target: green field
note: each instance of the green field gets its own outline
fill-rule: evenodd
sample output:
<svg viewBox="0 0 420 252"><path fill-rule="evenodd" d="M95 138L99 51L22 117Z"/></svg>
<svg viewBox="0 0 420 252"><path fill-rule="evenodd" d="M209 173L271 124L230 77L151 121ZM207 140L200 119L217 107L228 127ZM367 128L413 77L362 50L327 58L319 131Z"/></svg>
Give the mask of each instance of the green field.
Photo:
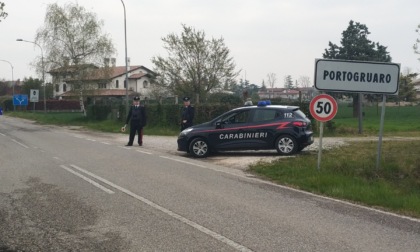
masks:
<svg viewBox="0 0 420 252"><path fill-rule="evenodd" d="M420 136L420 106L409 106L401 107L395 106L397 107L386 107L385 111L384 128L384 135L393 136L397 135L399 136L403 135L408 136ZM347 136L358 135L359 119L352 117L352 109L354 108L344 105L340 105L337 114L332 122L335 127L335 130L329 130L326 125L325 135L330 136ZM366 106L363 108L364 116L362 121L363 133L365 135L379 135L381 112L381 107L373 106L370 107Z"/></svg>

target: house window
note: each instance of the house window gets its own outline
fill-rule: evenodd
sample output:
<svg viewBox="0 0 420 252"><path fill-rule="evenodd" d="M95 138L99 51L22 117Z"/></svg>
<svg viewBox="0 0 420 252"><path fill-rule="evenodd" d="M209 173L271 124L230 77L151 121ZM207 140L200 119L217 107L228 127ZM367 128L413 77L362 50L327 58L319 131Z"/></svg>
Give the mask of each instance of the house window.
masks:
<svg viewBox="0 0 420 252"><path fill-rule="evenodd" d="M143 88L147 88L148 86L148 81L144 81L143 84Z"/></svg>
<svg viewBox="0 0 420 252"><path fill-rule="evenodd" d="M127 84L126 86L127 83L125 79L124 82L124 88L127 88Z"/></svg>
<svg viewBox="0 0 420 252"><path fill-rule="evenodd" d="M106 87L106 83L98 83L98 89L105 89Z"/></svg>
<svg viewBox="0 0 420 252"><path fill-rule="evenodd" d="M59 84L56 84L55 86L55 90L58 94L59 90L59 86L60 88Z"/></svg>
<svg viewBox="0 0 420 252"><path fill-rule="evenodd" d="M63 92L66 92L67 91L67 87L66 84L63 84Z"/></svg>
<svg viewBox="0 0 420 252"><path fill-rule="evenodd" d="M116 88L119 88L119 80L116 80Z"/></svg>

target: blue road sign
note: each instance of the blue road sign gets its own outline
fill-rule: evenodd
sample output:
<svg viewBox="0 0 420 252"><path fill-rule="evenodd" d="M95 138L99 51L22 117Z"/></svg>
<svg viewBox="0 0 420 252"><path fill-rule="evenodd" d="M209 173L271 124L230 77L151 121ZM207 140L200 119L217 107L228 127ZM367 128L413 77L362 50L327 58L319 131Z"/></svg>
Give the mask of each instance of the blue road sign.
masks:
<svg viewBox="0 0 420 252"><path fill-rule="evenodd" d="M16 95L14 95L13 98L13 105L20 106L27 106L28 104L28 95L20 94Z"/></svg>

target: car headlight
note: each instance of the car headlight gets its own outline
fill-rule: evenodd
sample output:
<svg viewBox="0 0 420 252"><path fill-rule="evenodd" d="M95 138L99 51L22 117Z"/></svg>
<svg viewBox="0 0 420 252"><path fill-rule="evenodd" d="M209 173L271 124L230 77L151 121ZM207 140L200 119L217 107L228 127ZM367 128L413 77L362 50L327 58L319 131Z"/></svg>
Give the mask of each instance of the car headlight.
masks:
<svg viewBox="0 0 420 252"><path fill-rule="evenodd" d="M194 129L191 128L188 128L184 130L180 133L180 136L185 136Z"/></svg>

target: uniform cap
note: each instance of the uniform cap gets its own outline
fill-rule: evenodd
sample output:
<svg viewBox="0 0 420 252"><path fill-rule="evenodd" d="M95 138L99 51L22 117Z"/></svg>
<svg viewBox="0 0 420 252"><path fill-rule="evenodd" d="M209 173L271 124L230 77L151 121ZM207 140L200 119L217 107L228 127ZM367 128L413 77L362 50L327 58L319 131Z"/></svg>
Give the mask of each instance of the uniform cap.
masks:
<svg viewBox="0 0 420 252"><path fill-rule="evenodd" d="M184 96L183 101L190 101L190 98L189 97L185 97Z"/></svg>
<svg viewBox="0 0 420 252"><path fill-rule="evenodd" d="M138 96L136 96L132 99L135 101L139 101L140 99L140 97Z"/></svg>

